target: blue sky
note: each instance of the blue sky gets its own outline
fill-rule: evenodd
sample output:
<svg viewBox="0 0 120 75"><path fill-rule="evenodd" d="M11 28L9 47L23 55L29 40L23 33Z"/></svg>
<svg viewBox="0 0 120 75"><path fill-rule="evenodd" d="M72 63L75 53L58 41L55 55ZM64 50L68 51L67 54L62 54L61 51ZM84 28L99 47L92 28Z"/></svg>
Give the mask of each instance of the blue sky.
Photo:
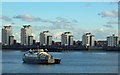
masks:
<svg viewBox="0 0 120 75"><path fill-rule="evenodd" d="M97 40L102 39L106 39L106 38L108 35L117 34L118 25L117 24L117 17L118 7L117 3L105 2L3 2L2 5L2 17L0 20L2 20L1 26L2 25L8 24L13 23L15 23L11 26L13 26L13 34L17 37L15 37L19 42L20 38L20 28L21 28L23 24L31 24L31 25L33 28L33 34L35 39L38 40L39 35L38 34L44 30L48 30L52 33L54 41L55 40L60 40L60 35L62 32L69 31L73 33L75 41L76 40L81 40L81 37L83 33L87 32L91 32L95 35Z"/></svg>

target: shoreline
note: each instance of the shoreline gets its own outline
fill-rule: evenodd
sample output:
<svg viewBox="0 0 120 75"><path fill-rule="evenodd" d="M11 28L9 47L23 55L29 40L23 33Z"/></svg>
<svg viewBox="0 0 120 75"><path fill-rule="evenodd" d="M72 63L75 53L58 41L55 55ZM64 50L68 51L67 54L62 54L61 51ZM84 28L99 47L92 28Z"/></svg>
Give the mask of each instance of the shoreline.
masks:
<svg viewBox="0 0 120 75"><path fill-rule="evenodd" d="M17 50L26 51L30 49L48 49L48 52L56 52L69 51L99 51L112 52L110 51L115 52L120 52L120 47L90 47L86 48L82 46L38 46L40 47L34 46L2 46L2 50Z"/></svg>

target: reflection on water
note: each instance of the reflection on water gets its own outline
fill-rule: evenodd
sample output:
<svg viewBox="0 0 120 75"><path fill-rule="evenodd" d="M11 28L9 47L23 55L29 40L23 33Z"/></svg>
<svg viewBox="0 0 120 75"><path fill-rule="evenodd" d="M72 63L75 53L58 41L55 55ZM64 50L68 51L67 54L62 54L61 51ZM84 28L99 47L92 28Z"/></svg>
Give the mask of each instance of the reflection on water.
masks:
<svg viewBox="0 0 120 75"><path fill-rule="evenodd" d="M46 65L36 64L26 64L22 63L22 54L25 52L17 51L4 51L2 52L3 58L2 56L3 60L2 62L3 66L3 70L2 68L3 73L117 73L118 67L118 53L112 52L75 52L77 51L73 52L49 52L56 58L61 58L61 64Z"/></svg>

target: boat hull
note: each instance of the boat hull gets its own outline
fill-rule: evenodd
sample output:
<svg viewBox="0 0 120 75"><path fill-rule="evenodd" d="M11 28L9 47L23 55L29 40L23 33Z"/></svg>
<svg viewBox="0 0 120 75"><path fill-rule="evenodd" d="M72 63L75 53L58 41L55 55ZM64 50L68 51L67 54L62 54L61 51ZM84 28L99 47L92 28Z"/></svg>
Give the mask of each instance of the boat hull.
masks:
<svg viewBox="0 0 120 75"><path fill-rule="evenodd" d="M60 64L61 60L62 59L53 59L55 60L55 64Z"/></svg>
<svg viewBox="0 0 120 75"><path fill-rule="evenodd" d="M23 58L23 62L25 63L36 64L60 64L61 59L54 59L50 60L52 59L48 60L46 59L42 59L30 58Z"/></svg>

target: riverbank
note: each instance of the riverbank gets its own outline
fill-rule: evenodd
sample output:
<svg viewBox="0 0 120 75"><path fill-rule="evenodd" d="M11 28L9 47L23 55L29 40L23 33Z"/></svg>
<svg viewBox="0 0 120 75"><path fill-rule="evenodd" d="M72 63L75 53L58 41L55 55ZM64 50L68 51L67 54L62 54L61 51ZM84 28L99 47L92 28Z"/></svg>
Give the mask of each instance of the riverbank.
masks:
<svg viewBox="0 0 120 75"><path fill-rule="evenodd" d="M38 46L40 47L36 46L22 46L18 45L20 46L2 46L2 50L21 50L25 51L31 49L42 49L40 48L44 49L48 49L49 52L56 52L69 51L120 51L120 47L89 47L87 48L83 46Z"/></svg>

